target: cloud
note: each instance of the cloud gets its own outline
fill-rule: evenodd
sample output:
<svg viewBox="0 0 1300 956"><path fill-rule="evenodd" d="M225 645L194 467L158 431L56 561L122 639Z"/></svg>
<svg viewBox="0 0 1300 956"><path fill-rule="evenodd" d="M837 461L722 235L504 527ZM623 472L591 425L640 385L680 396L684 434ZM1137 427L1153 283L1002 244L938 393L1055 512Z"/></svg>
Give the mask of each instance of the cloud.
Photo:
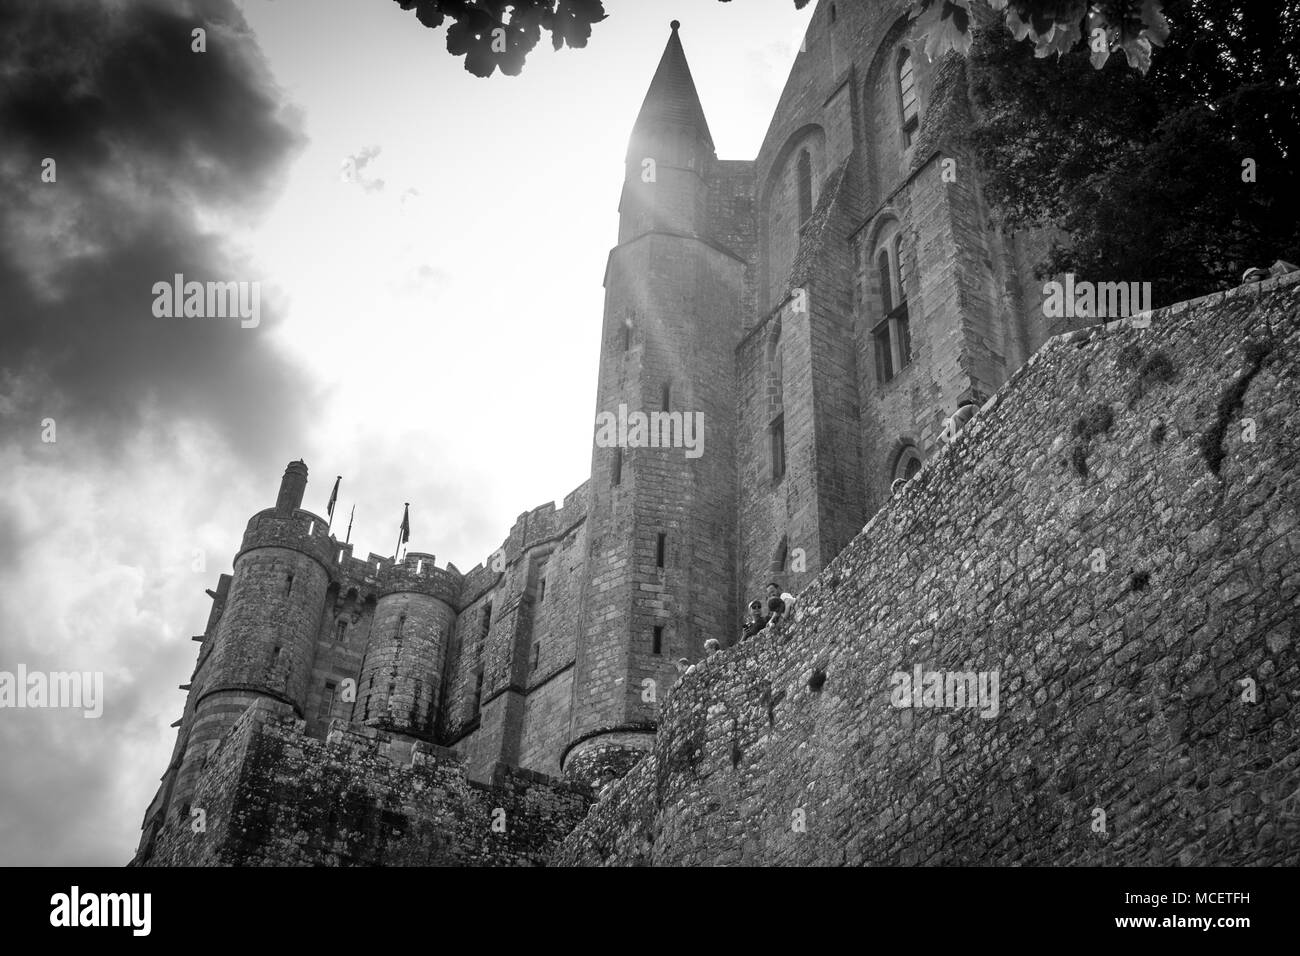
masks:
<svg viewBox="0 0 1300 956"><path fill-rule="evenodd" d="M237 320L154 318L152 286L178 273L197 281L259 281L252 265L230 249L223 235L251 221L275 194L287 162L302 144L296 117L285 109L238 10L229 2L160 5L154 2L102 5L64 0L27 0L0 11L0 61L6 80L0 91L0 288L4 350L0 357L0 407L8 406L0 439L29 438L33 420L48 416L108 454L138 424L141 402L155 399L178 414L216 423L237 453L256 458L300 426L293 412L307 380L270 342L277 311L275 297L258 329L241 329ZM192 53L189 33L196 23L207 24L207 53ZM54 182L42 182L42 162L54 160Z"/></svg>
<svg viewBox="0 0 1300 956"><path fill-rule="evenodd" d="M360 152L351 155L345 159L342 165L342 173L344 181L358 184L366 192L383 191L386 182L382 179L371 178L364 175L364 170L382 151L382 147L376 146L364 147ZM404 199L407 193L403 193Z"/></svg>
<svg viewBox="0 0 1300 956"><path fill-rule="evenodd" d="M0 667L104 672L106 711L98 721L58 710L0 710L0 860L6 863L122 864L129 858L144 810L167 760L185 696L174 689L194 667L195 608L235 549L248 502L273 497L273 479L304 431L315 394L308 375L275 345L273 332L285 304L272 277L263 283L261 324L245 330L236 319L159 319L152 316L153 284L180 274L197 281L263 281L234 238L252 226L279 192L288 164L303 146L300 117L285 106L241 13L230 1L6 0L0 9L0 379ZM207 30L206 53L192 52L190 32L198 24ZM196 574L189 556L196 549L210 555L211 568ZM42 442L42 419L56 419L56 442ZM46 158L53 160L53 181L41 181Z"/></svg>
<svg viewBox="0 0 1300 956"><path fill-rule="evenodd" d="M171 423L162 409L144 409L141 427L110 460L98 459L93 468L72 467L62 443L26 448L14 444L0 448L0 471L8 480L0 522L16 538L19 560L0 566L0 670L80 671L104 673L104 714L95 720L69 710L0 709L0 764L11 770L0 776L0 863L122 865L138 837L138 826L175 740L167 725L181 713L185 696L175 688L193 671L197 646L186 638L202 627L202 588L209 587L238 542L239 522L232 518L210 527L205 516L235 514L256 496L213 431ZM177 481L188 478L204 491L196 496L176 495ZM197 551L210 555L209 566L197 572L192 555Z"/></svg>

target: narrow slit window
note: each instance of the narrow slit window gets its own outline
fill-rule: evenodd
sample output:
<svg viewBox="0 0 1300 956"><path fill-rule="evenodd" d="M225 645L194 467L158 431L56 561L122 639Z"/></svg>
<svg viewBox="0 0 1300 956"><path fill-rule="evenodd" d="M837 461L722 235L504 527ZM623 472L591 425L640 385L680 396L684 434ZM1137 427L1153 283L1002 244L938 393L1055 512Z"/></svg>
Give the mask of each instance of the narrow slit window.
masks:
<svg viewBox="0 0 1300 956"><path fill-rule="evenodd" d="M532 649L531 671L535 672L539 669L540 659L540 641L538 642L534 642Z"/></svg>
<svg viewBox="0 0 1300 956"><path fill-rule="evenodd" d="M617 486L621 484L621 477L623 460L622 449L616 447L613 451L613 462L611 470L611 486Z"/></svg>
<svg viewBox="0 0 1300 956"><path fill-rule="evenodd" d="M656 566L659 568L665 568L666 548L666 533L661 532L657 534L656 557Z"/></svg>
<svg viewBox="0 0 1300 956"><path fill-rule="evenodd" d="M473 707L475 714L479 714L481 707L482 699L483 679L484 677L482 667L476 671L475 678L475 688L473 702Z"/></svg>
<svg viewBox="0 0 1300 956"><path fill-rule="evenodd" d="M812 216L813 208L811 158L808 150L802 150L798 158L797 167L799 218L800 226Z"/></svg>
<svg viewBox="0 0 1300 956"><path fill-rule="evenodd" d="M348 623L346 620L339 620L336 624L336 631L335 636L336 642L343 643L346 639L346 634Z"/></svg>
<svg viewBox="0 0 1300 956"><path fill-rule="evenodd" d="M294 577L292 573L286 575L285 596L291 595Z"/></svg>
<svg viewBox="0 0 1300 956"><path fill-rule="evenodd" d="M662 652L663 626L655 626L653 630L652 647L652 653L659 656Z"/></svg>
<svg viewBox="0 0 1300 956"><path fill-rule="evenodd" d="M780 480L784 475L786 468L784 418L783 414L775 419L770 428L771 461L772 477L774 481Z"/></svg>
<svg viewBox="0 0 1300 956"><path fill-rule="evenodd" d="M661 410L668 411L670 407L671 393L671 383L665 382L662 387L661 394Z"/></svg>
<svg viewBox="0 0 1300 956"><path fill-rule="evenodd" d="M326 681L317 714L317 718L322 720L327 718L331 715L334 702L337 685L334 681Z"/></svg>
<svg viewBox="0 0 1300 956"><path fill-rule="evenodd" d="M538 603L544 602L546 589L546 577L542 576L539 581L538 598Z"/></svg>

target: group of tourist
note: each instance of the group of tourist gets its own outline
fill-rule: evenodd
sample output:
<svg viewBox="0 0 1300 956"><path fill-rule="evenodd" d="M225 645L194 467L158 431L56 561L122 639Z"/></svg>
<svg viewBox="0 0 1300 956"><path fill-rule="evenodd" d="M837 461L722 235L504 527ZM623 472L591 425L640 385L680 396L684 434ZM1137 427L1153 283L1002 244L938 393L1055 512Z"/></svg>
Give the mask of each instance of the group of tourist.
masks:
<svg viewBox="0 0 1300 956"><path fill-rule="evenodd" d="M741 623L741 633L736 639L728 643L726 647L733 647L741 641L758 633L768 627L779 623L789 615L793 607L795 599L790 593L782 593L778 584L771 582L766 586L766 604L757 598L749 603L747 617ZM704 642L704 657L708 658L723 648L721 642L713 637ZM679 674L684 674L694 666L686 657L678 658L676 666Z"/></svg>
<svg viewBox="0 0 1300 956"><path fill-rule="evenodd" d="M736 642L751 637L771 625L778 624L786 617L794 600L791 595L782 593L778 584L771 582L766 587L766 606L762 600L756 599L750 602L746 619L742 621L740 638Z"/></svg>

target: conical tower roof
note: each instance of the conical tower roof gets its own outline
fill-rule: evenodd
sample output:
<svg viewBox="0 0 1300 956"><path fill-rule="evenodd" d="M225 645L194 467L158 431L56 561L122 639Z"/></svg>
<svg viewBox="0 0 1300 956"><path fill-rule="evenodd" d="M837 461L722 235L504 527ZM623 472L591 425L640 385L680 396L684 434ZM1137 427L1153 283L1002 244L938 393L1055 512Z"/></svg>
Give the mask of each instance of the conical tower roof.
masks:
<svg viewBox="0 0 1300 956"><path fill-rule="evenodd" d="M678 32L680 22L674 19L671 23L671 34L651 83L634 127L634 132L652 124L666 123L695 128L703 140L712 148L713 142Z"/></svg>

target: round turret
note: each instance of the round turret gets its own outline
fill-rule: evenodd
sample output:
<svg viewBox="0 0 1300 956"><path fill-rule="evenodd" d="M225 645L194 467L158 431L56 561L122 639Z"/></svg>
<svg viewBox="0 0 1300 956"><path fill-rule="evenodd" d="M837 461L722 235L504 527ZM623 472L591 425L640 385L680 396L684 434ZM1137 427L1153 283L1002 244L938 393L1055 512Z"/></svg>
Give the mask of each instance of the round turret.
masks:
<svg viewBox="0 0 1300 956"><path fill-rule="evenodd" d="M196 680L195 712L185 757L178 775L178 806L184 804L207 755L249 705L260 698L271 698L289 704L299 716L303 716L331 573L331 546L323 518L301 510L284 511L278 506L255 515L248 524L240 552L235 557L231 584L210 653L201 665ZM305 485L306 465L294 461L286 471L280 494L280 504L301 500Z"/></svg>
<svg viewBox="0 0 1300 956"><path fill-rule="evenodd" d="M373 727L431 739L438 709L448 638L456 622L453 604L460 583L456 575L435 566L433 555L409 553L402 563L383 568L379 577L380 589L353 712L353 720Z"/></svg>

